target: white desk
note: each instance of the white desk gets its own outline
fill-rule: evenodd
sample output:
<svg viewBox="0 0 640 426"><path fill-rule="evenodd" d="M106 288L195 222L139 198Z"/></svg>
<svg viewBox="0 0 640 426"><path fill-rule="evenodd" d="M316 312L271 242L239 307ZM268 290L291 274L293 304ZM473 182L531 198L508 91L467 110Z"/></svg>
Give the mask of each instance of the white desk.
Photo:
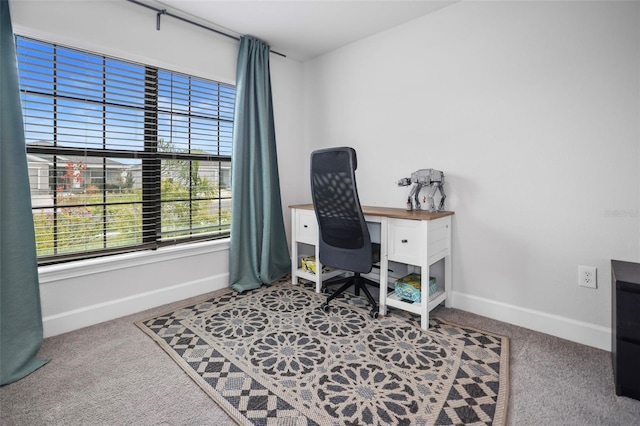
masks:
<svg viewBox="0 0 640 426"><path fill-rule="evenodd" d="M388 306L412 312L421 316L421 327L427 330L429 312L444 301L447 307L450 301L446 298L451 292L451 220L452 212L407 211L403 209L363 206L363 212L368 223L374 227L371 231L372 241L379 239L381 246L381 258L378 271L389 271L389 273L373 273L366 276L380 282L380 299L379 303L380 315L386 315ZM302 270L300 261L303 256L316 255L316 271L322 271L322 266L319 261L318 226L312 204L290 205L292 213L292 282L297 285L299 277L315 282L317 292L321 291L322 281L346 272L337 270L320 274L313 274ZM388 284L409 272L421 272L422 284L421 303L407 303L396 296L393 292L388 293ZM436 275L438 290L432 297L428 297L429 277Z"/></svg>

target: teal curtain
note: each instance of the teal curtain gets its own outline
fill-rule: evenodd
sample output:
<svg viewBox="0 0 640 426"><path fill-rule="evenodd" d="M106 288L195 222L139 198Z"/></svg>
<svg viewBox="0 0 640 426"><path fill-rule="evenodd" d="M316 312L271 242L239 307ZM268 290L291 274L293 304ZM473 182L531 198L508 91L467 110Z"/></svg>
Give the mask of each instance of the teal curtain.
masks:
<svg viewBox="0 0 640 426"><path fill-rule="evenodd" d="M43 332L35 242L23 125L20 102L15 46L11 22L8 0L0 0L0 276L0 384L4 385L21 379L49 361L35 357L42 344Z"/></svg>
<svg viewBox="0 0 640 426"><path fill-rule="evenodd" d="M238 292L260 287L261 284L269 284L290 272L291 264L283 219L276 149L276 142L270 78L269 46L260 40L249 36L242 36L240 42L237 69L232 164L232 209L229 266L231 287Z"/></svg>

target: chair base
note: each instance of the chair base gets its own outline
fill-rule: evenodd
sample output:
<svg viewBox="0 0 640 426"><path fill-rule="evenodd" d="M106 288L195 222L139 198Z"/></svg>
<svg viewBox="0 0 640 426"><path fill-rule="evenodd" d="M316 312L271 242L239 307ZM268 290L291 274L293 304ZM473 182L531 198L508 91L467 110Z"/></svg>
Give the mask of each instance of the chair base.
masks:
<svg viewBox="0 0 640 426"><path fill-rule="evenodd" d="M378 284L363 277L359 273L355 273L353 276L331 280L323 284L323 289L330 285L342 284L338 289L328 296L326 302L321 305L321 309L325 312L328 312L329 306L329 302L339 296L351 287L354 287L354 292L356 296L359 296L361 290L364 293L371 306L369 316L374 319L378 317L379 308L376 301L367 288L368 283L374 286Z"/></svg>

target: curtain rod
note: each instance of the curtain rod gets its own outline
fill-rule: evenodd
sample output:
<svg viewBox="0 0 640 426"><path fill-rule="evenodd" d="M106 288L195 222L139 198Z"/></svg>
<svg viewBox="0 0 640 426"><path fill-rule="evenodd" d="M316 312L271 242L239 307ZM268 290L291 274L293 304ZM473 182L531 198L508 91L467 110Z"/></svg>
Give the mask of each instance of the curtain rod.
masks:
<svg viewBox="0 0 640 426"><path fill-rule="evenodd" d="M128 0L128 1L143 7L153 10L157 13L156 18L156 28L159 32L160 28L160 21L162 15L166 15L182 21L196 26L216 33L229 38L239 41L240 39L239 37L214 29L198 23L179 16L173 14L169 12L165 9L159 9L136 0ZM270 52L275 54L286 58L286 55L270 49Z"/></svg>

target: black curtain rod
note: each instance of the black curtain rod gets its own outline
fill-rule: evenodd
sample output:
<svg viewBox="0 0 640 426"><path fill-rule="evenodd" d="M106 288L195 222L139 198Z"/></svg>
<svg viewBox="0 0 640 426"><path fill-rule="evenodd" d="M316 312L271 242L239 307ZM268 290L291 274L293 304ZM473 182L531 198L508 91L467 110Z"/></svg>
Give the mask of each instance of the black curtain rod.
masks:
<svg viewBox="0 0 640 426"><path fill-rule="evenodd" d="M216 33L229 38L239 41L240 39L239 37L208 27L198 23L173 14L169 12L165 9L159 9L147 4L140 2L136 0L128 0L128 1L143 7L153 10L157 13L156 18L156 28L159 32L160 28L160 21L162 15L166 15L182 21L196 26ZM270 49L270 52L275 54L286 58L286 55Z"/></svg>

